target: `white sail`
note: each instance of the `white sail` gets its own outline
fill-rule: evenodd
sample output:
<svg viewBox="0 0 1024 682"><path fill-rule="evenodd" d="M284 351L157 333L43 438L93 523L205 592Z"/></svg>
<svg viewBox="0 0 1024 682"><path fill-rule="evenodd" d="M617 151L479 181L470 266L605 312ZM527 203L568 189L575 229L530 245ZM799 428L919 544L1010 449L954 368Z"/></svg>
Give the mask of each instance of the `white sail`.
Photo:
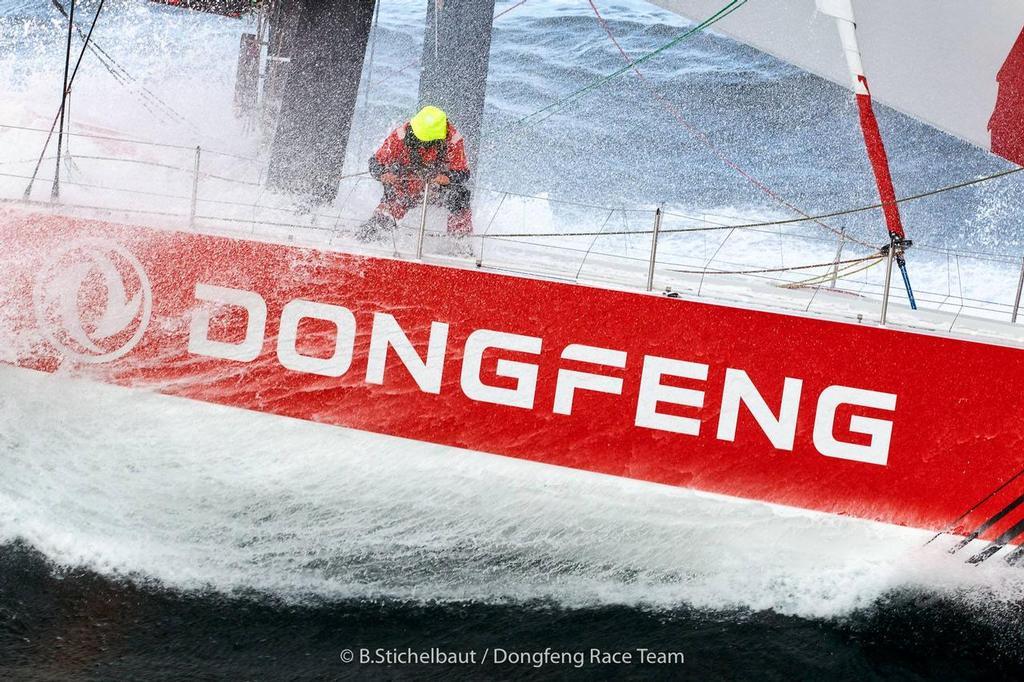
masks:
<svg viewBox="0 0 1024 682"><path fill-rule="evenodd" d="M1024 164L1024 1L1012 0L854 0L858 39L865 72L870 75L871 92L876 100L985 149L989 149L1017 163ZM838 37L834 18L819 11L814 0L751 0L715 25L713 29L839 84L850 86L850 72ZM699 21L722 9L723 0L650 0L654 4Z"/></svg>

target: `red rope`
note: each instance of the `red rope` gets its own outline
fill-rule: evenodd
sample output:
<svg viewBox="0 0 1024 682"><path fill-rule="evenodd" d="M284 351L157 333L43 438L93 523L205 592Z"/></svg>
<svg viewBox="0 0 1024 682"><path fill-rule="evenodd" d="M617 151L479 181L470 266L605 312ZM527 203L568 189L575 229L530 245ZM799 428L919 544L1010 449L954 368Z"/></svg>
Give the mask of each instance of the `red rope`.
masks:
<svg viewBox="0 0 1024 682"><path fill-rule="evenodd" d="M496 20L504 15L525 4L529 0L521 0L502 11L498 13L494 16L494 20Z"/></svg>

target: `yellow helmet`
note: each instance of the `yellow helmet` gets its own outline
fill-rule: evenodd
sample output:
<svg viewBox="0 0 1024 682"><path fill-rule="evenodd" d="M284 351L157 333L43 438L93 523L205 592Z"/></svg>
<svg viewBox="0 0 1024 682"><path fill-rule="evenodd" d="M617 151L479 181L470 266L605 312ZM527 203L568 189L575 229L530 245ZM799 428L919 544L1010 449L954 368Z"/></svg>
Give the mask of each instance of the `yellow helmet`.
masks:
<svg viewBox="0 0 1024 682"><path fill-rule="evenodd" d="M422 142L430 142L445 139L447 135L447 117L445 112L437 107L428 105L419 111L410 121L410 126L415 137Z"/></svg>

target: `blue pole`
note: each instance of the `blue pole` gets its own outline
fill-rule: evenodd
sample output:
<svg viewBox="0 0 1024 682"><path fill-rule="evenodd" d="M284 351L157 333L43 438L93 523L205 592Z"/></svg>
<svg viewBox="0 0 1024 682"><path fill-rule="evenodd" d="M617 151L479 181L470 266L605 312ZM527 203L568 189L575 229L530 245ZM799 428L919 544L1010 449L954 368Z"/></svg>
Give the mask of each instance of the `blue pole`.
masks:
<svg viewBox="0 0 1024 682"><path fill-rule="evenodd" d="M917 306L904 259L900 258L898 261L898 265L903 278L904 283L910 304L912 310L917 310Z"/></svg>

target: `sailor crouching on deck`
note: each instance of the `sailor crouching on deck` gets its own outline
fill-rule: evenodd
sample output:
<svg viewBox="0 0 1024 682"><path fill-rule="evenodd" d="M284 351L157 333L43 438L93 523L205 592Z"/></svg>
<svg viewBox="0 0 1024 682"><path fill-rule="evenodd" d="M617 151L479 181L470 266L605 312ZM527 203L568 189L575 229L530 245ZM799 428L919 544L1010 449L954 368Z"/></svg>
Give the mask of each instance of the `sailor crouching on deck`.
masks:
<svg viewBox="0 0 1024 682"><path fill-rule="evenodd" d="M361 225L356 234L357 239L369 241L396 227L396 221L402 219L410 209L422 202L426 184L430 182L429 204L443 206L448 210L447 228L449 235L464 237L472 232L471 194L467 185L470 173L465 152L463 138L452 124L448 122L445 112L435 106L426 106L409 121L391 133L368 162L371 176L383 184L384 194L372 217Z"/></svg>

